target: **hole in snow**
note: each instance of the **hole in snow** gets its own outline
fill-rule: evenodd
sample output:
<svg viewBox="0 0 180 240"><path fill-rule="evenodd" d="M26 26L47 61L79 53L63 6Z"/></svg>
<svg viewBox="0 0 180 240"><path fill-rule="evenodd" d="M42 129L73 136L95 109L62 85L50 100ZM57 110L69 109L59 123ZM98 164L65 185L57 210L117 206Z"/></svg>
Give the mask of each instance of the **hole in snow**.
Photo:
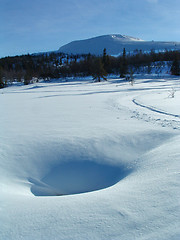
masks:
<svg viewBox="0 0 180 240"><path fill-rule="evenodd" d="M73 161L69 162L65 162L55 167L45 176L44 176L42 180L28 179L33 184L31 188L31 192L36 196L50 196L65 195L82 193L89 192L102 189L109 187L113 185L122 179L129 174L129 171L123 167L112 166L105 164L100 164L95 162L87 161Z"/></svg>

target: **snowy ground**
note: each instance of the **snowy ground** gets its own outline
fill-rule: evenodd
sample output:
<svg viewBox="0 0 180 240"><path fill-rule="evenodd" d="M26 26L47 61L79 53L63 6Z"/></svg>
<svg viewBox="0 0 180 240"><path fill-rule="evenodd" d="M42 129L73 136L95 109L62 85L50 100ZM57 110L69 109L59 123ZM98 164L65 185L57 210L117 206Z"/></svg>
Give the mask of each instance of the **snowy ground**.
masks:
<svg viewBox="0 0 180 240"><path fill-rule="evenodd" d="M155 79L155 78L136 79L133 87L127 82L116 79L100 83L93 83L89 81L81 81L42 83L25 86L13 86L0 90L0 198L0 239L5 240L59 239L74 240L88 239L99 240L131 240L135 239L140 240L176 240L180 239L180 189L179 185L180 167L180 78L170 77ZM170 96L173 88L175 92L174 99Z"/></svg>

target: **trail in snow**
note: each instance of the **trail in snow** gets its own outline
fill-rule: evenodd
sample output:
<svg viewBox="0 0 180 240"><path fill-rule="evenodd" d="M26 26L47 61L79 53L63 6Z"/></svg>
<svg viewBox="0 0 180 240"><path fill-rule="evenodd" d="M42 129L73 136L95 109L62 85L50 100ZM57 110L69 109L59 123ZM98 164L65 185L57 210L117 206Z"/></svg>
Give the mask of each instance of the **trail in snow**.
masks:
<svg viewBox="0 0 180 240"><path fill-rule="evenodd" d="M138 112L139 111L132 111L132 115L131 118L134 118L145 121L145 122L149 122L151 123L160 125L162 127L166 127L171 128L176 130L180 130L180 121L172 120L163 119L159 118L156 118L147 114Z"/></svg>
<svg viewBox="0 0 180 240"><path fill-rule="evenodd" d="M142 107L155 112L158 113L163 114L168 116L172 116L178 118L180 118L180 115L174 114L169 113L161 110L158 110L157 108L150 106L145 105L140 103L135 99L133 99L132 102L138 106Z"/></svg>
<svg viewBox="0 0 180 240"><path fill-rule="evenodd" d="M180 130L180 121L176 120L164 119L163 117L163 119L159 117L160 118L156 118L154 114L152 117L152 115L140 112L136 110L134 110L132 111L133 115L132 114L131 118L134 118L145 121L146 122L151 122L151 123L160 125L162 127L166 127L171 128L175 130ZM136 100L138 99L132 99L132 102L136 105L140 107L151 111L156 113L161 114L172 117L179 118L180 118L180 115L176 114L169 113L158 109L154 107L150 106L140 103Z"/></svg>

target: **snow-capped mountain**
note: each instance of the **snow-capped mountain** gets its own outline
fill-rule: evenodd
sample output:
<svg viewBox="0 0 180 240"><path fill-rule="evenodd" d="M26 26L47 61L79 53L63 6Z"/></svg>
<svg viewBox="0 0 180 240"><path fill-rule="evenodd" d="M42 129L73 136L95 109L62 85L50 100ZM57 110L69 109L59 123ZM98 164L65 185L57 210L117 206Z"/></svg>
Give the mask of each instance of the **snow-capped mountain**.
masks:
<svg viewBox="0 0 180 240"><path fill-rule="evenodd" d="M125 48L127 52L132 52L138 50L147 51L151 51L152 49L156 51L171 50L180 50L180 42L176 42L154 41L145 41L138 38L136 38L124 35L116 34L113 34L109 35L105 35L92 38L89 39L73 41L59 48L58 52L62 52L70 54L86 54L90 53L93 54L98 55L102 54L104 48L106 48L108 54L111 55L118 55L122 53L123 49L124 48Z"/></svg>

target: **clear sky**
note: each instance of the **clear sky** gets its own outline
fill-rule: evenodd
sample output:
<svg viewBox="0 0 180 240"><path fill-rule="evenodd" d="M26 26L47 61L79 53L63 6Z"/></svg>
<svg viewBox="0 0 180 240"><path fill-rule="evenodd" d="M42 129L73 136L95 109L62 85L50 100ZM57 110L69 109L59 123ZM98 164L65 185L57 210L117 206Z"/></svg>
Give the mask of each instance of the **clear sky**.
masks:
<svg viewBox="0 0 180 240"><path fill-rule="evenodd" d="M118 34L127 35L140 38L146 40L180 41L180 0L0 0L0 57L45 51L56 50L61 46L74 40L84 39L96 36L108 34Z"/></svg>

